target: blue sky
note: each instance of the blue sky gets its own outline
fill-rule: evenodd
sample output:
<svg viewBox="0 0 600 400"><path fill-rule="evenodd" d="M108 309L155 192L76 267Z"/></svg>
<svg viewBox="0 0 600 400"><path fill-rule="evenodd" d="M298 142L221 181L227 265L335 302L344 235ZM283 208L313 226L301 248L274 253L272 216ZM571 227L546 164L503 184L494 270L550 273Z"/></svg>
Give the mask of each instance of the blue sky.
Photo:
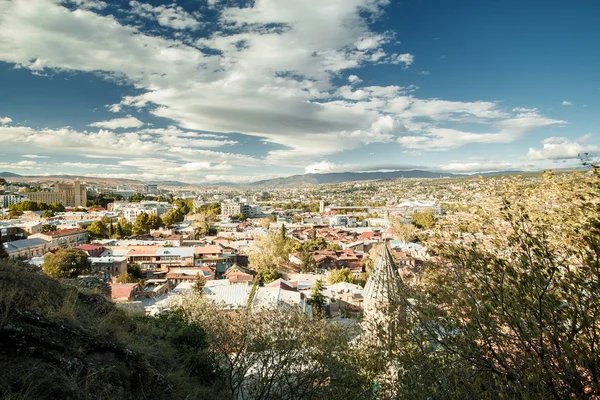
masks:
<svg viewBox="0 0 600 400"><path fill-rule="evenodd" d="M557 168L578 165L578 153L600 153L599 109L600 105L600 2L590 0L464 1L426 0L190 0L184 1L0 0L0 170L28 175L65 174L157 180L176 179L192 183L245 182L292 174L425 168L437 171L473 173L492 170Z"/></svg>

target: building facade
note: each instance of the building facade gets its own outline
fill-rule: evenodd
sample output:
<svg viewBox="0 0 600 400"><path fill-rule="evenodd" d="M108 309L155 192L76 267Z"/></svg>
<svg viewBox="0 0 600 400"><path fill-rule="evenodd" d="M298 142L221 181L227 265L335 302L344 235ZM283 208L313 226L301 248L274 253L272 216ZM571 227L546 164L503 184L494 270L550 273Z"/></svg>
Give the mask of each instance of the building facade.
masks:
<svg viewBox="0 0 600 400"><path fill-rule="evenodd" d="M60 183L56 184L53 192L30 192L26 194L29 200L48 204L55 203L60 203L67 207L87 207L87 186L76 179L73 184Z"/></svg>

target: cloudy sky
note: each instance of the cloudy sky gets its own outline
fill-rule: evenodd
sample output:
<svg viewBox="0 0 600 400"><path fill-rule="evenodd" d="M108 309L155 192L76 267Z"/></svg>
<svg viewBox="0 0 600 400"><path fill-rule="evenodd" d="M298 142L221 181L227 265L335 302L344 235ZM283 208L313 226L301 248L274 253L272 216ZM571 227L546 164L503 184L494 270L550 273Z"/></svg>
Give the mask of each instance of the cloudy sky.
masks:
<svg viewBox="0 0 600 400"><path fill-rule="evenodd" d="M577 164L579 153L597 154L600 149L600 23L600 2L593 0L453 0L190 0L184 1L0 0L0 170L35 176L58 173L151 180L174 179L195 183L242 182L301 173L388 170L414 167L453 172L476 172L497 170L558 168Z"/></svg>

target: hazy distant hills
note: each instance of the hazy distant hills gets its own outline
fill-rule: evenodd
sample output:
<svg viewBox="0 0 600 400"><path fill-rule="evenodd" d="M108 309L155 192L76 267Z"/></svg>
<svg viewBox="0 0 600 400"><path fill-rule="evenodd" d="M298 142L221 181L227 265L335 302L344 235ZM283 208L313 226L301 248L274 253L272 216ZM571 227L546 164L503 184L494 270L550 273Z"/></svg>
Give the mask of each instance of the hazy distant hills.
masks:
<svg viewBox="0 0 600 400"><path fill-rule="evenodd" d="M259 181L249 184L252 186L260 186L271 187L275 186L282 187L290 187L314 184L322 184L341 183L357 181L394 179L401 178L429 178L452 177L460 177L465 175L446 173L440 173L423 170L410 170L406 171L372 172L350 172L317 174L305 174Z"/></svg>
<svg viewBox="0 0 600 400"><path fill-rule="evenodd" d="M151 182L164 187L213 186L232 187L262 187L266 188L273 187L289 188L322 184L329 184L376 180L386 180L402 178L456 178L481 175L485 176L521 173L523 171L507 171L491 172L471 175L463 174L457 174L414 169L414 170L379 172L348 172L317 174L303 174L258 181L244 184L236 184L224 182L209 184L193 184L176 181L159 181ZM9 172L0 172L0 177L9 178L22 178L27 181L38 180L49 181L53 179L72 179L79 178L85 181L100 184L123 183L137 186L149 182L144 182L131 179L111 179L88 177L81 177L69 175L39 176L25 176Z"/></svg>

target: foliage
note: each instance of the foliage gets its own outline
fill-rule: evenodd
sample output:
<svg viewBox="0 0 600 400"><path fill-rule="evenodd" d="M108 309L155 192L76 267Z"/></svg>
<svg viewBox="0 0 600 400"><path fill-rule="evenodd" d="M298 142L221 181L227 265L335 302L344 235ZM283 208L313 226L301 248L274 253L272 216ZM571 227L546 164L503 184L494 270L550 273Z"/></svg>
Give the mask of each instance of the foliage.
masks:
<svg viewBox="0 0 600 400"><path fill-rule="evenodd" d="M207 336L199 324L191 321L180 313L166 313L157 318L144 316L131 317L119 311L101 295L78 292L75 288L65 286L43 274L31 271L25 263L0 261L0 349L3 364L11 368L0 368L0 397L8 399L129 399L133 400L154 399L230 399L209 357ZM27 351L14 351L26 347Z"/></svg>
<svg viewBox="0 0 600 400"><path fill-rule="evenodd" d="M43 271L48 275L54 278L73 278L85 272L89 271L90 267L88 262L88 258L87 254L80 250L72 248L64 248L56 251L54 254L50 253L44 256Z"/></svg>
<svg viewBox="0 0 600 400"><path fill-rule="evenodd" d="M182 305L183 312L206 332L209 354L218 376L222 377L232 399L280 399L284 400L299 399L368 399L368 382L355 365L356 356L350 344L352 332L349 328L324 319L311 319L302 311L294 308L286 309L245 309L230 311L221 310L218 305L208 299L197 296L189 296Z"/></svg>
<svg viewBox="0 0 600 400"><path fill-rule="evenodd" d="M136 282L143 278L143 276L140 265L138 264L129 264L127 267L127 273L131 275L135 280Z"/></svg>
<svg viewBox="0 0 600 400"><path fill-rule="evenodd" d="M485 214L464 216L479 235L465 234L458 229L463 221L454 219L445 221L429 242L442 262L428 264L421 284L406 285L403 293L406 315L398 330L396 362L404 366L398 389L400 398L431 398L440 393L451 393L453 398L594 398L600 396L600 381L597 372L600 367L598 324L600 313L600 248L600 176L594 172L569 176L546 173L539 184L526 186L517 180L503 179L487 182L484 187L489 203Z"/></svg>
<svg viewBox="0 0 600 400"><path fill-rule="evenodd" d="M4 248L4 243L0 240L0 259L7 259L9 256L7 251L5 247ZM0 234L0 238L1 240L1 232Z"/></svg>
<svg viewBox="0 0 600 400"><path fill-rule="evenodd" d="M277 269L273 268L260 268L256 270L256 274L255 278L258 284L261 285L268 284L280 278L281 276Z"/></svg>
<svg viewBox="0 0 600 400"><path fill-rule="evenodd" d="M394 238L400 241L407 242L415 242L417 239L418 229L414 223L414 218L412 223L404 223L400 218L394 217L396 218L391 218L392 225L394 230Z"/></svg>
<svg viewBox="0 0 600 400"><path fill-rule="evenodd" d="M271 222L275 222L276 221L276 217L274 216L269 216L271 217L267 217L260 219L260 226L265 229L269 229L270 227Z"/></svg>
<svg viewBox="0 0 600 400"><path fill-rule="evenodd" d="M163 226L164 226L162 219L156 214L149 214L147 223L149 230L154 230L158 229Z"/></svg>
<svg viewBox="0 0 600 400"><path fill-rule="evenodd" d="M118 283L135 283L139 280L132 275L127 272L123 272L117 276L116 281Z"/></svg>
<svg viewBox="0 0 600 400"><path fill-rule="evenodd" d="M53 232L57 230L57 226L53 224L43 224L41 228L41 232Z"/></svg>
<svg viewBox="0 0 600 400"><path fill-rule="evenodd" d="M122 238L130 236L133 234L132 228L132 224L128 222L125 218L121 218L118 222L116 229L116 235L118 238Z"/></svg>
<svg viewBox="0 0 600 400"><path fill-rule="evenodd" d="M206 283L206 279L198 273L197 273L193 288L194 293L201 295L203 291L203 289Z"/></svg>
<svg viewBox="0 0 600 400"><path fill-rule="evenodd" d="M281 235L272 233L266 236L257 238L254 245L254 251L249 254L249 264L254 269L277 269L288 263L289 258L289 254L295 251L297 247L297 243L294 239L288 238L282 238Z"/></svg>
<svg viewBox="0 0 600 400"><path fill-rule="evenodd" d="M316 281L311 290L310 303L313 308L313 315L318 317L324 315L325 303L325 297L321 292L323 289L323 285L320 279Z"/></svg>
<svg viewBox="0 0 600 400"><path fill-rule="evenodd" d="M421 213L414 213L411 217L411 221L413 225L420 229L430 229L434 227L436 222L435 217L431 211L426 211Z"/></svg>
<svg viewBox="0 0 600 400"><path fill-rule="evenodd" d="M182 214L178 208L173 208L175 209L171 209L165 213L161 216L162 221L165 226L171 226L183 221L184 219L184 214Z"/></svg>
<svg viewBox="0 0 600 400"><path fill-rule="evenodd" d="M301 267L301 271L306 273L307 272L312 272L316 271L316 264L314 260L309 252L304 251L302 254L303 254L302 262Z"/></svg>
<svg viewBox="0 0 600 400"><path fill-rule="evenodd" d="M230 216L231 221L232 220L239 221L245 221L246 219L245 215L242 213L237 213L239 214L234 214Z"/></svg>
<svg viewBox="0 0 600 400"><path fill-rule="evenodd" d="M10 205L9 208L10 210L19 211L41 211L64 212L66 208L60 203L55 203L47 204L42 202L38 202L27 200L22 202Z"/></svg>
<svg viewBox="0 0 600 400"><path fill-rule="evenodd" d="M331 285L341 282L355 283L355 279L353 274L348 267L342 269L332 270L328 272L328 283Z"/></svg>
<svg viewBox="0 0 600 400"><path fill-rule="evenodd" d="M212 203L208 204L210 205L198 207L196 210L196 213L201 213L205 214L209 216L215 216L221 214L221 204L217 202Z"/></svg>
<svg viewBox="0 0 600 400"><path fill-rule="evenodd" d="M134 236L138 236L150 233L151 226L151 222L154 221L150 219L148 214L142 211L136 218L133 224L132 228L132 232Z"/></svg>
<svg viewBox="0 0 600 400"><path fill-rule="evenodd" d="M42 218L51 218L55 216L55 213L53 211L49 210L44 210L42 213Z"/></svg>
<svg viewBox="0 0 600 400"><path fill-rule="evenodd" d="M105 223L101 221L95 221L86 228L91 238L95 239L106 238L108 237L108 231L107 227Z"/></svg>

